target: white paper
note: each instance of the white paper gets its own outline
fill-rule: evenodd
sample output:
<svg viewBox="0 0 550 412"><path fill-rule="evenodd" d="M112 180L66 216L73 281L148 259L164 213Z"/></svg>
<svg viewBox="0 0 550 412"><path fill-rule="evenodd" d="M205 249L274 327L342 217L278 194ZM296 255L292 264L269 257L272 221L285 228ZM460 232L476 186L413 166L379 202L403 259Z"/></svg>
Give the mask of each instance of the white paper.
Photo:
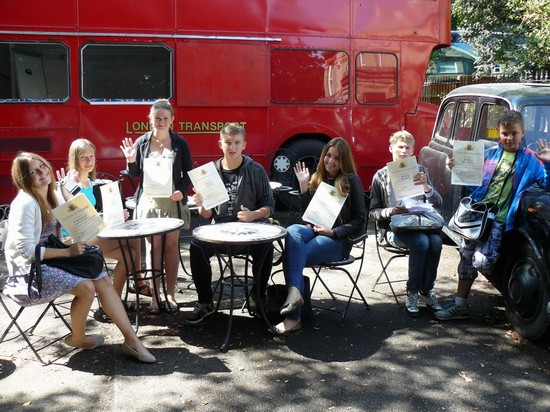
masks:
<svg viewBox="0 0 550 412"><path fill-rule="evenodd" d="M413 176L420 172L418 166L415 155L411 157L394 161L387 163L389 177L397 200L399 200L424 194L423 185L415 185L413 181Z"/></svg>
<svg viewBox="0 0 550 412"><path fill-rule="evenodd" d="M452 171L451 183L457 185L479 186L482 184L484 155L484 144L480 141L476 142L466 141L455 141L453 151L454 164Z"/></svg>
<svg viewBox="0 0 550 412"><path fill-rule="evenodd" d="M229 196L222 180L215 167L213 161L187 172L194 187L196 193L199 193L202 197L203 202L202 207L207 210L226 202L229 200Z"/></svg>
<svg viewBox="0 0 550 412"><path fill-rule="evenodd" d="M409 213L413 213L429 211L433 210L433 208L432 204L415 199L410 198L402 200L402 205L406 207Z"/></svg>
<svg viewBox="0 0 550 412"><path fill-rule="evenodd" d="M103 220L107 227L122 223L124 222L124 210L123 206L118 182L112 182L112 183L101 185L100 188L102 198Z"/></svg>
<svg viewBox="0 0 550 412"><path fill-rule="evenodd" d="M172 158L156 157L154 158L144 158L143 175L143 194L150 197L170 197L173 191L172 186L173 182L172 177Z"/></svg>
<svg viewBox="0 0 550 412"><path fill-rule="evenodd" d="M101 217L84 194L80 193L63 204L52 210L54 215L76 243L85 243L95 236L101 230L106 226Z"/></svg>
<svg viewBox="0 0 550 412"><path fill-rule="evenodd" d="M347 196L340 196L336 188L323 182L321 182L309 204L302 218L305 221L317 225L323 226L327 228L332 228L336 219L340 212Z"/></svg>

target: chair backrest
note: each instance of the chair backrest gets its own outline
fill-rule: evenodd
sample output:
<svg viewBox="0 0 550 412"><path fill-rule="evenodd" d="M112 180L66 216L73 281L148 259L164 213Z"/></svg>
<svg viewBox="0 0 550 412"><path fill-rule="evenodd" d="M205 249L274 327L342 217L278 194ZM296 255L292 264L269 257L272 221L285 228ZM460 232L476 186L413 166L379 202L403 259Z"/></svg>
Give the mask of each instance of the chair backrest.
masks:
<svg viewBox="0 0 550 412"><path fill-rule="evenodd" d="M2 204L0 207L0 257L3 257L4 249L4 244L7 236L8 226L7 228L8 222L8 218L9 214L10 206L9 204Z"/></svg>
<svg viewBox="0 0 550 412"><path fill-rule="evenodd" d="M6 240L8 231L8 220L4 220L0 221L0 251L2 251L3 253L4 248L4 244Z"/></svg>
<svg viewBox="0 0 550 412"><path fill-rule="evenodd" d="M370 201L371 199L370 192L364 192L364 197L366 213L365 220L365 233L362 235L356 238L354 243L354 247L358 247L356 246L362 247L362 243L365 241L368 236L368 232L367 234L368 229L369 215Z"/></svg>
<svg viewBox="0 0 550 412"><path fill-rule="evenodd" d="M0 294L4 286L5 282L8 276L6 263L5 260L5 256L4 247L8 232L8 226L7 213L5 219L0 219Z"/></svg>

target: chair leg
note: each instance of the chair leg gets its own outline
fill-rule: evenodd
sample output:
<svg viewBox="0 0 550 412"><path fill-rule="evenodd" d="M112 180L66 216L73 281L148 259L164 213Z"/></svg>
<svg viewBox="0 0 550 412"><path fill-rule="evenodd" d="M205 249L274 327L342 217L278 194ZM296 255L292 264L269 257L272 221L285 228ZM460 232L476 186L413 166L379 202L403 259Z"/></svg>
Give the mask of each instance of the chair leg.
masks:
<svg viewBox="0 0 550 412"><path fill-rule="evenodd" d="M358 300L363 302L367 310L370 310L370 306L358 286L358 282L361 271L359 270L354 279L350 272L342 267L331 267L330 270L344 272L348 277L352 284L352 288L349 295L337 292L333 292L329 289L327 284L323 280L320 274L321 268L311 268L315 274L315 279L311 287L311 292L312 294L314 289L317 279L329 293L333 300L337 300L336 296L347 298L345 310L341 311L317 305L314 307L342 314L339 323L343 324L348 312L352 300ZM359 296L355 296L356 291Z"/></svg>
<svg viewBox="0 0 550 412"><path fill-rule="evenodd" d="M402 306L398 299L398 295L395 290L387 272L387 269L393 260L400 257L404 257L407 255L394 255L384 264L380 256L380 261L382 268L382 270L373 285L372 291L375 292L376 286L386 284L390 287L391 292L398 307ZM379 282L383 275L387 281ZM393 282L404 282L406 280L397 280Z"/></svg>
<svg viewBox="0 0 550 412"><path fill-rule="evenodd" d="M27 333L33 335L34 331L51 307L56 315L60 317L70 332L72 332L72 329L70 325L65 319L53 302L48 303L48 304L41 313L36 322L28 330L23 330L17 322L25 308L26 307L20 307L15 315L13 315L0 295L0 303L11 320L7 327L0 338L0 343L2 343L12 327L15 327L23 338L37 359L44 365L51 363L51 361L46 362L40 355L38 351L45 348L62 339L65 335L39 348L35 348L34 344L30 340L27 335Z"/></svg>
<svg viewBox="0 0 550 412"><path fill-rule="evenodd" d="M312 294L318 280L322 284L324 288L329 294L333 300L337 300L335 293L332 292L327 285L323 280L320 275L320 273L322 268L311 267L311 268L315 275L315 278L312 285L311 286L311 291L310 291Z"/></svg>

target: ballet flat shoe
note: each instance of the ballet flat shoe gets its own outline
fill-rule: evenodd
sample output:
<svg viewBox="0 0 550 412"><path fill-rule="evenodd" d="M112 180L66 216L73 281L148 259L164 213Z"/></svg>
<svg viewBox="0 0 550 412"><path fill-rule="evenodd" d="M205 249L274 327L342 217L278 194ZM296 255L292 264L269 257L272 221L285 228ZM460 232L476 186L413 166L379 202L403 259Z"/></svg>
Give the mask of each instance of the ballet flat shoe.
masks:
<svg viewBox="0 0 550 412"><path fill-rule="evenodd" d="M284 316L291 312L292 312L299 307L303 306L304 302L303 297L302 299L301 295L299 300L295 302L286 303L282 306L280 310L280 314Z"/></svg>
<svg viewBox="0 0 550 412"><path fill-rule="evenodd" d="M155 363L156 359L152 354L148 353L144 354L137 351L132 348L125 342L124 342L121 347L122 352L127 355L134 358L143 363L149 363L147 364Z"/></svg>
<svg viewBox="0 0 550 412"><path fill-rule="evenodd" d="M77 348L80 349L93 349L104 344L104 337L100 335L94 334L92 335L88 335L88 337L92 337L95 341L94 343L88 346L77 344L73 341L73 337L74 336L70 335L65 338L65 344L71 347Z"/></svg>
<svg viewBox="0 0 550 412"><path fill-rule="evenodd" d="M279 334L288 334L299 333L303 332L302 328L301 321L294 326L289 329L285 330L285 329L278 327L283 324L282 323L274 327L275 331Z"/></svg>

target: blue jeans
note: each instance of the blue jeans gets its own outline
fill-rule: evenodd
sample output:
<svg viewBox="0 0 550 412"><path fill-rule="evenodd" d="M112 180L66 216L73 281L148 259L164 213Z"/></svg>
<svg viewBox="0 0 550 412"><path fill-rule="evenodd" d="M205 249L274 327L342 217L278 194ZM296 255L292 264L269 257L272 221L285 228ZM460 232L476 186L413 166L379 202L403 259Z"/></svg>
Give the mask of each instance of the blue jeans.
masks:
<svg viewBox="0 0 550 412"><path fill-rule="evenodd" d="M340 240L321 235L317 235L310 226L300 224L295 224L287 227L287 234L285 240L285 247L283 263L283 269L287 286L293 286L298 288L303 296L304 292L303 271L305 267L325 262L343 259L343 253L344 245ZM301 310L299 308L287 315L288 319L300 319L301 315Z"/></svg>
<svg viewBox="0 0 550 412"><path fill-rule="evenodd" d="M423 232L411 231L399 233L388 232L388 241L400 247L406 248L410 249L407 288L407 292L419 292L425 294L434 288L435 281L442 248L442 240L439 233L429 233Z"/></svg>

